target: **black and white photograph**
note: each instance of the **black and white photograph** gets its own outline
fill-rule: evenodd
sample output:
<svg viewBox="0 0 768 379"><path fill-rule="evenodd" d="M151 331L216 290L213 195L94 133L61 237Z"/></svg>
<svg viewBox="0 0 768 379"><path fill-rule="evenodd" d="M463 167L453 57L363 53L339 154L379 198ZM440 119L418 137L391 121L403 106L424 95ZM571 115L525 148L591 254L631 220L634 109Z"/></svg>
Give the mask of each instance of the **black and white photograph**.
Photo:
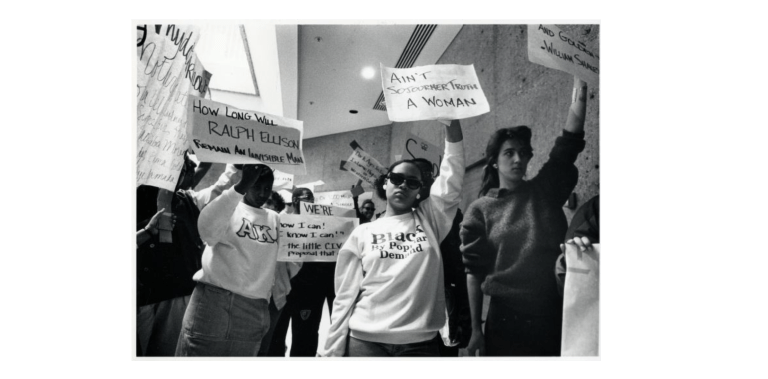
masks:
<svg viewBox="0 0 768 379"><path fill-rule="evenodd" d="M600 189L600 24L544 24L372 23L356 24L200 23L187 24L137 24L136 87L136 357L340 357L364 358L599 357Z"/></svg>

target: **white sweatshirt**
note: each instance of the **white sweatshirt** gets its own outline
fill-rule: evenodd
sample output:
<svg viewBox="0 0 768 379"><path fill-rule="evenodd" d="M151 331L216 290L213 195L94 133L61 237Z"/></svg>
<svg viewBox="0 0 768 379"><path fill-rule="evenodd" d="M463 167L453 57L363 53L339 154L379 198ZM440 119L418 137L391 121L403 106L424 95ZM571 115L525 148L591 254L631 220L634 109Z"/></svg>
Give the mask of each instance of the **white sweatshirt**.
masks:
<svg viewBox="0 0 768 379"><path fill-rule="evenodd" d="M459 203L464 173L463 142L447 143L440 173L430 191L430 197L420 203L416 210L406 214L383 218L357 227L340 250L335 273L336 297L334 301L331 324L322 356L344 356L347 335L367 341L395 344L415 343L432 339L437 331L447 325L442 261L438 245L450 230Z"/></svg>
<svg viewBox="0 0 768 379"><path fill-rule="evenodd" d="M198 228L202 239L208 245L202 256L202 269L195 274L193 279L225 289L248 298L268 300L274 283L278 245L278 214L270 210L252 207L242 202L244 195L237 193L233 187L225 191L202 210L198 220Z"/></svg>

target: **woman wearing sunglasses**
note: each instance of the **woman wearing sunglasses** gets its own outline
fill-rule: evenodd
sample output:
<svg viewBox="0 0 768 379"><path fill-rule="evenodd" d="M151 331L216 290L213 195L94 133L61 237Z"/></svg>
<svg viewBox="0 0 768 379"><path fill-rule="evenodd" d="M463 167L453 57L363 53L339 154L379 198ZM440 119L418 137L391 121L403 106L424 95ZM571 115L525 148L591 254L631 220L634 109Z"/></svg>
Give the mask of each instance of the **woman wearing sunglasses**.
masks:
<svg viewBox="0 0 768 379"><path fill-rule="evenodd" d="M379 179L375 188L378 196L387 201L385 215L375 221L361 225L355 229L339 252L335 274L336 298L333 305L331 325L322 356L439 356L437 336L439 330L446 328L446 307L443 279L443 270L439 245L450 230L459 202L464 173L464 157L460 122L454 120L446 129L446 146L439 176L431 188L430 195L425 201L419 193L425 181L418 166L410 160L398 161L391 165L387 174Z"/></svg>

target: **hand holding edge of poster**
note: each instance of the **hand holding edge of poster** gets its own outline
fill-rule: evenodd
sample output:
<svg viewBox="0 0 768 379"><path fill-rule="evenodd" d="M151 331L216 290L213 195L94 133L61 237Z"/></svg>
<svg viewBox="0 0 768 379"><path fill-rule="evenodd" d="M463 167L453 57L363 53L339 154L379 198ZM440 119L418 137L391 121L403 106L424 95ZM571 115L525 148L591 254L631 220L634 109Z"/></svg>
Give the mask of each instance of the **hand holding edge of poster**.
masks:
<svg viewBox="0 0 768 379"><path fill-rule="evenodd" d="M406 68L390 68L380 64L382 87L385 98L387 111L389 119L394 122L402 122L428 120L437 120L443 123L447 120L462 119L481 115L490 111L490 107L479 82L473 65L431 65Z"/></svg>
<svg viewBox="0 0 768 379"><path fill-rule="evenodd" d="M306 174L306 170L302 148L303 121L302 121L255 111L241 109L195 96L190 94L187 104L188 118L192 126L192 133L188 143L200 161L220 163L249 164L264 164L289 174L300 175Z"/></svg>
<svg viewBox="0 0 768 379"><path fill-rule="evenodd" d="M528 33L528 58L530 62L568 73L594 86L599 85L599 54L595 53L593 49L584 43L573 38L554 25L534 24L529 24L527 29Z"/></svg>
<svg viewBox="0 0 768 379"><path fill-rule="evenodd" d="M300 214L280 214L280 234L277 260L284 262L335 262L341 248L353 231L359 224L358 218L352 218L312 215Z"/></svg>

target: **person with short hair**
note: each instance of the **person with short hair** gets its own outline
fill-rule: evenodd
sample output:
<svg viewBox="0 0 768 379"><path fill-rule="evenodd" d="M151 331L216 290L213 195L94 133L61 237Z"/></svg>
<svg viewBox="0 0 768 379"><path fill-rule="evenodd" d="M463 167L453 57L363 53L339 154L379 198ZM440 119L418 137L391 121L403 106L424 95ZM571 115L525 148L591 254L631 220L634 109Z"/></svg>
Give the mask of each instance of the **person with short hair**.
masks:
<svg viewBox="0 0 768 379"><path fill-rule="evenodd" d="M182 329L176 348L176 356L256 356L263 336L269 328L268 300L272 291L277 259L279 228L278 215L273 211L260 208L270 196L274 179L273 172L268 166L260 165L241 165L242 176L237 184L225 191L202 210L198 222L199 235L207 245L202 257L202 268L192 277L197 282L184 316Z"/></svg>

